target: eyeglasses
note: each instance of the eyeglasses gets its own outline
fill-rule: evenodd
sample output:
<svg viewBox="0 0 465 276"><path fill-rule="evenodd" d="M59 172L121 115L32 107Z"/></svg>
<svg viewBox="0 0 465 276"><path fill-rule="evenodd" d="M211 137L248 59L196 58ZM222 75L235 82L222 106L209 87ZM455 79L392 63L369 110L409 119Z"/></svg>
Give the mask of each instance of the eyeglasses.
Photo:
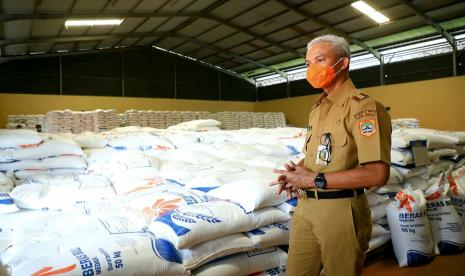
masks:
<svg viewBox="0 0 465 276"><path fill-rule="evenodd" d="M330 161L330 154L331 144L330 133L324 133L320 138L320 145L318 153L318 157L321 164L327 165Z"/></svg>

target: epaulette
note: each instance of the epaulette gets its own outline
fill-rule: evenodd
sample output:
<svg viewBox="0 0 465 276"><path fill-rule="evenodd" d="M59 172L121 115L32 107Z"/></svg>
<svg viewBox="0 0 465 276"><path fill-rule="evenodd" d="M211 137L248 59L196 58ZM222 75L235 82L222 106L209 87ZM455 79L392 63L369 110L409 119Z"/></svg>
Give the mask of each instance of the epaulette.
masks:
<svg viewBox="0 0 465 276"><path fill-rule="evenodd" d="M369 98L369 96L363 93L360 92L356 93L356 94L352 96L352 99L358 102L359 102L368 98Z"/></svg>
<svg viewBox="0 0 465 276"><path fill-rule="evenodd" d="M311 108L311 110L312 110L318 106L320 105L317 101L316 104L315 102Z"/></svg>

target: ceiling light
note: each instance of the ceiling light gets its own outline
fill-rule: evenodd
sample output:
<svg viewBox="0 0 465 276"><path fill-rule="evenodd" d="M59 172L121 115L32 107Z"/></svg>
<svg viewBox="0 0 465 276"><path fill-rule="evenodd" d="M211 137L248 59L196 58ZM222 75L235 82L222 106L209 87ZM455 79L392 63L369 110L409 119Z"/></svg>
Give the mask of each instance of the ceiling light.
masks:
<svg viewBox="0 0 465 276"><path fill-rule="evenodd" d="M363 13L375 21L380 24L390 21L391 20L381 13L377 11L372 7L363 1L358 1L353 3L352 2L351 6L356 9Z"/></svg>
<svg viewBox="0 0 465 276"><path fill-rule="evenodd" d="M71 27L78 27L85 26L89 27L96 26L111 26L120 25L123 21L125 19L93 19L91 20L66 20L65 25L66 28Z"/></svg>

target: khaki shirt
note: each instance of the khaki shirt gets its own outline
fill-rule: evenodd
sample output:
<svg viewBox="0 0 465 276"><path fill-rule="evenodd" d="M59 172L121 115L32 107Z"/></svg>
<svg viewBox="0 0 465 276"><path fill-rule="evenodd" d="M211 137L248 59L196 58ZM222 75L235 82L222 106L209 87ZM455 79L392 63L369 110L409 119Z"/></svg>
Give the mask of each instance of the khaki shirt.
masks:
<svg viewBox="0 0 465 276"><path fill-rule="evenodd" d="M319 96L309 115L309 124L306 139L303 150L305 154L304 167L316 173L336 172L355 168L361 164L376 161L381 161L390 165L391 133L391 119L384 106L357 90L349 78L339 88L328 95L324 92ZM321 136L325 133L330 133L330 162L326 165L317 164L317 153Z"/></svg>

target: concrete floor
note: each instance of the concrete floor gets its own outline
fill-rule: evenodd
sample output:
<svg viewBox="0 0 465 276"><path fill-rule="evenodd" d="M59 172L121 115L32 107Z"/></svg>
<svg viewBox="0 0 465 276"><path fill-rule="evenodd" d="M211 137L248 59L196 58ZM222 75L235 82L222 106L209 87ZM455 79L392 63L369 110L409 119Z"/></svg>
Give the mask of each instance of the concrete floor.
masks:
<svg viewBox="0 0 465 276"><path fill-rule="evenodd" d="M465 276L465 252L458 255L436 256L432 262L424 266L400 268L394 255L389 255L383 259L365 267L362 274L364 276L375 276L379 275L386 276L435 276L439 275L442 276Z"/></svg>

